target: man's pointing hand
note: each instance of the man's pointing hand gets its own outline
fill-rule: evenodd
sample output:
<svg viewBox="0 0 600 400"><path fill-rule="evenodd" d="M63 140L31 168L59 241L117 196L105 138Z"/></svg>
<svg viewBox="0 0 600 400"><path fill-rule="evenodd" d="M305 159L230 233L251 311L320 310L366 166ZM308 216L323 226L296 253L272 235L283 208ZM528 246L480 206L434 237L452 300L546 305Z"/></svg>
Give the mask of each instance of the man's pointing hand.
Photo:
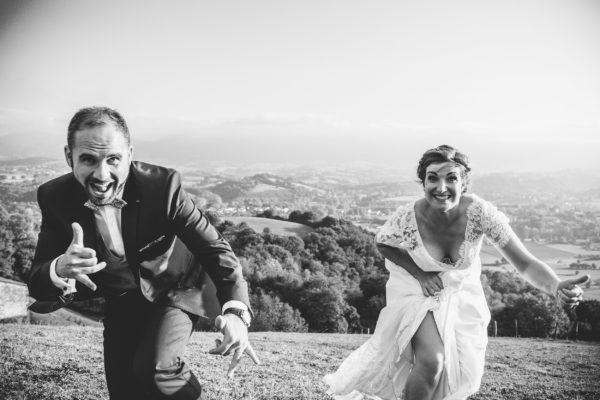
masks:
<svg viewBox="0 0 600 400"><path fill-rule="evenodd" d="M62 278L72 278L80 282L94 291L98 288L87 275L98 272L107 266L105 262L98 263L95 250L90 248L84 247L83 242L83 231L81 227L77 222L71 224L73 232L73 238L71 243L64 254L57 260L56 267L56 274Z"/></svg>

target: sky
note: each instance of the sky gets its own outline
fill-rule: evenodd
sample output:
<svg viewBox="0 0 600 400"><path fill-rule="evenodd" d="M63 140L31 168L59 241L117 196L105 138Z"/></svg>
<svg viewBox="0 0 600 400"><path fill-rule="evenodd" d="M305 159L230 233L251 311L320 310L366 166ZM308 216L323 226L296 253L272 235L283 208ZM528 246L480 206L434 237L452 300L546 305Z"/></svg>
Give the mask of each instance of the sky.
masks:
<svg viewBox="0 0 600 400"><path fill-rule="evenodd" d="M160 150L180 159L250 162L373 162L401 168L415 165L424 150L447 142L469 154L475 171L542 171L579 168L596 169L600 139L600 1L590 0L333 1L241 1L176 1L0 0L0 129L1 157L40 155L61 158L68 122L77 108L102 104L121 110L129 124L139 157L158 157Z"/></svg>

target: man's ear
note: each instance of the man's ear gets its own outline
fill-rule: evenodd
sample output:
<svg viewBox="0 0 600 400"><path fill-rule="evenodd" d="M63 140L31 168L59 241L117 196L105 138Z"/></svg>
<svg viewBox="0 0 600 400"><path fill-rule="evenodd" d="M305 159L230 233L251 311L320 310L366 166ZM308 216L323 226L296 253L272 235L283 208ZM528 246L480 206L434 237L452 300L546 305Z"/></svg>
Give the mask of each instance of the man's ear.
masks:
<svg viewBox="0 0 600 400"><path fill-rule="evenodd" d="M130 166L133 160L133 155L134 151L133 146L129 146L129 162Z"/></svg>
<svg viewBox="0 0 600 400"><path fill-rule="evenodd" d="M65 158L67 163L69 167L73 168L72 152L71 151L68 145L65 145L64 150Z"/></svg>

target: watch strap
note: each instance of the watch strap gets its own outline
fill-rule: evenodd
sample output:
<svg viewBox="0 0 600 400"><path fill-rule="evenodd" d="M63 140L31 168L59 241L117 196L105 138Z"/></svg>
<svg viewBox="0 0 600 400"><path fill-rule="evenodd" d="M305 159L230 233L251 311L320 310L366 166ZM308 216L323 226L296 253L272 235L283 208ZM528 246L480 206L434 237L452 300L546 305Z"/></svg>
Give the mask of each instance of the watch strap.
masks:
<svg viewBox="0 0 600 400"><path fill-rule="evenodd" d="M223 314L231 314L235 315L240 318L240 319L248 328L250 325L250 314L247 310L239 309L241 308L230 307L225 310Z"/></svg>

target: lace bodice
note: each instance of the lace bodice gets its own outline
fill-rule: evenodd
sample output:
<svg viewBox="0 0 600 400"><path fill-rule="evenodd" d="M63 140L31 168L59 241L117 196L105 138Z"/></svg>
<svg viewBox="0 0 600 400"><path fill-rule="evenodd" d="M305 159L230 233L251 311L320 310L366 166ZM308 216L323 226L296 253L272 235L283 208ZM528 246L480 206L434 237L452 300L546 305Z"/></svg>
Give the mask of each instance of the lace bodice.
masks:
<svg viewBox="0 0 600 400"><path fill-rule="evenodd" d="M419 232L415 214L415 201L407 206L400 207L386 222L379 231L376 237L378 243L407 250L416 263L424 270L464 269L469 267L474 259L479 256L482 240L485 235L496 247L504 247L509 241L510 227L508 223L508 218L493 205L475 195L471 195L472 201L467 208L467 221L464 238L459 250L459 259L453 264L444 263L431 257L424 246Z"/></svg>

